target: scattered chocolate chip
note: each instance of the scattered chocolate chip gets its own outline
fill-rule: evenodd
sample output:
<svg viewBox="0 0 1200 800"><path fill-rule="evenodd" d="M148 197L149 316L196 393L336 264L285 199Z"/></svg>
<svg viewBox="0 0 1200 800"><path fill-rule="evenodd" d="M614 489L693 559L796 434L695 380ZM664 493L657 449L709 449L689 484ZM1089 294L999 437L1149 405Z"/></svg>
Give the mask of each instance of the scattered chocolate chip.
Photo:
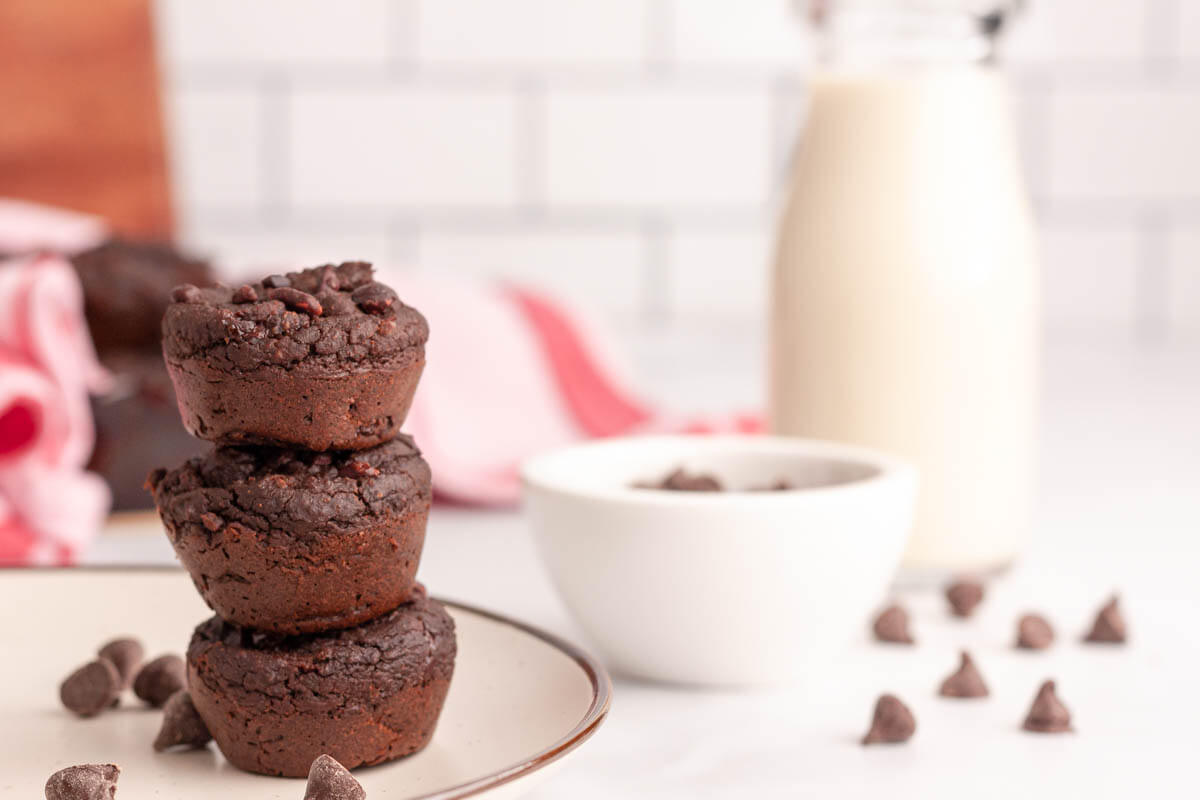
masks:
<svg viewBox="0 0 1200 800"><path fill-rule="evenodd" d="M88 764L68 767L55 773L47 780L44 791L46 800L111 800L115 795L120 769L116 764Z"/></svg>
<svg viewBox="0 0 1200 800"><path fill-rule="evenodd" d="M984 587L980 582L973 580L961 579L948 586L945 591L945 595L950 606L951 612L958 617L969 617L984 598Z"/></svg>
<svg viewBox="0 0 1200 800"><path fill-rule="evenodd" d="M185 688L172 694L164 706L162 723L153 745L155 751L161 752L180 745L195 749L204 747L212 738L205 723L195 708L190 694Z"/></svg>
<svg viewBox="0 0 1200 800"><path fill-rule="evenodd" d="M877 700L870 729L861 741L863 745L883 743L901 743L911 738L916 728L915 718L907 706L894 695L884 694Z"/></svg>
<svg viewBox="0 0 1200 800"><path fill-rule="evenodd" d="M784 491L795 489L794 485L785 479L778 479L774 482L763 486L751 487L746 491L759 492Z"/></svg>
<svg viewBox="0 0 1200 800"><path fill-rule="evenodd" d="M344 766L329 755L320 755L312 763L308 776L304 800L365 800L367 794L361 785Z"/></svg>
<svg viewBox="0 0 1200 800"><path fill-rule="evenodd" d="M218 515L212 512L205 512L199 515L199 520L205 529L211 532L215 532L219 530L223 527L224 523L223 519Z"/></svg>
<svg viewBox="0 0 1200 800"><path fill-rule="evenodd" d="M381 315L398 299L395 293L390 287L375 281L371 281L355 289L351 295L351 300L355 303L364 311L370 314Z"/></svg>
<svg viewBox="0 0 1200 800"><path fill-rule="evenodd" d="M1024 730L1041 733L1055 733L1068 732L1072 730L1069 710L1062 703L1057 696L1055 682L1047 679L1040 687L1023 725Z"/></svg>
<svg viewBox="0 0 1200 800"><path fill-rule="evenodd" d="M123 684L120 673L114 664L106 658L99 658L83 665L66 678L60 685L60 700L66 708L83 717L93 716L110 707L118 697Z"/></svg>
<svg viewBox="0 0 1200 800"><path fill-rule="evenodd" d="M270 288L267 293L269 299L282 301L288 308L314 316L322 316L324 310L317 298L312 295L294 288L286 287Z"/></svg>
<svg viewBox="0 0 1200 800"><path fill-rule="evenodd" d="M236 289L232 296L232 302L236 304L243 304L255 302L259 299L257 291L250 284L245 284Z"/></svg>
<svg viewBox="0 0 1200 800"><path fill-rule="evenodd" d="M142 645L137 639L130 637L123 637L108 642L99 649L98 655L112 663L116 668L121 680L121 689L128 688L132 683L134 677L144 658L144 649Z"/></svg>
<svg viewBox="0 0 1200 800"><path fill-rule="evenodd" d="M939 694L944 697L957 698L977 698L989 696L989 691L982 677L969 653L964 650L961 654L960 667L944 680L939 689Z"/></svg>
<svg viewBox="0 0 1200 800"><path fill-rule="evenodd" d="M1126 626L1118 604L1118 599L1115 595L1098 612L1091 629L1085 638L1085 642L1094 643L1123 644L1126 640Z"/></svg>
<svg viewBox="0 0 1200 800"><path fill-rule="evenodd" d="M199 288L191 284L183 284L172 289L171 294L171 298L173 302L182 303L199 303L202 299L202 293Z"/></svg>
<svg viewBox="0 0 1200 800"><path fill-rule="evenodd" d="M1035 614L1025 614L1018 620L1016 645L1018 648L1039 650L1048 648L1054 642L1054 631L1048 621L1042 616Z"/></svg>
<svg viewBox="0 0 1200 800"><path fill-rule="evenodd" d="M373 477L380 475L380 470L363 461L354 460L347 463L339 469L339 476L350 478Z"/></svg>
<svg viewBox="0 0 1200 800"><path fill-rule="evenodd" d="M914 640L908 629L909 617L905 609L898 605L891 605L883 610L877 617L873 624L873 631L877 640L888 643L909 644L914 644Z"/></svg>
<svg viewBox="0 0 1200 800"><path fill-rule="evenodd" d="M720 492L724 490L722 485L716 477L710 474L700 473L690 473L683 468L677 468L658 482L637 482L633 484L634 488L658 489L672 491L711 492Z"/></svg>
<svg viewBox="0 0 1200 800"><path fill-rule="evenodd" d="M155 707L162 707L175 691L185 688L186 683L184 662L179 655L167 654L158 657L144 665L136 675L133 685L133 690L136 696Z"/></svg>
<svg viewBox="0 0 1200 800"><path fill-rule="evenodd" d="M263 286L268 289L287 287L291 287L291 281L287 276L279 274L275 274L269 276L262 281Z"/></svg>

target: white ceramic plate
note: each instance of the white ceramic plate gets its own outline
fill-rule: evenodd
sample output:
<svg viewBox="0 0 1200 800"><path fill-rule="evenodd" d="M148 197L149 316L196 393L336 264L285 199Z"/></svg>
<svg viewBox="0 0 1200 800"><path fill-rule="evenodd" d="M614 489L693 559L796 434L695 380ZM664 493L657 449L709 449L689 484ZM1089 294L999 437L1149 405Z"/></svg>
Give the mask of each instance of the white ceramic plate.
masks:
<svg viewBox="0 0 1200 800"><path fill-rule="evenodd" d="M130 693L119 708L91 719L78 719L60 707L56 688L63 677L90 657L105 639L122 634L135 634L147 644L148 656L185 651L192 627L210 615L181 570L0 570L0 730L5 744L0 751L0 796L41 797L46 778L64 765L113 761L122 767L119 799L299 800L304 794L304 781L251 775L229 766L212 744L204 751L155 753L150 745L160 724L160 712L145 709ZM587 654L553 636L485 611L446 601L457 625L459 650L454 680L433 741L423 752L396 762L354 772L372 798L442 800L467 797L517 798L569 756L604 721L612 688L605 670Z"/></svg>

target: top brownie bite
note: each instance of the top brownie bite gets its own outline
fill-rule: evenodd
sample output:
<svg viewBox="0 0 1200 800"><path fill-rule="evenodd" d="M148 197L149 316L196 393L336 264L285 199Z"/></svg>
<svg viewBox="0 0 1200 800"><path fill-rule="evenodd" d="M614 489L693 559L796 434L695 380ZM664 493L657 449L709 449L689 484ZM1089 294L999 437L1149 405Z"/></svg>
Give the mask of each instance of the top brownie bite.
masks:
<svg viewBox="0 0 1200 800"><path fill-rule="evenodd" d="M163 352L175 386L185 426L193 435L222 443L276 444L318 450L367 448L392 438L404 419L424 363L424 344L428 337L428 324L418 311L402 303L391 288L375 281L370 263L348 262L268 277L257 283L205 289L186 284L175 288L163 319Z"/></svg>
<svg viewBox="0 0 1200 800"><path fill-rule="evenodd" d="M86 319L96 348L102 359L119 350L138 350L155 353L160 348L161 320L168 304L171 288L182 283L205 285L213 282L208 262L181 253L166 243L112 239L70 258L83 288Z"/></svg>

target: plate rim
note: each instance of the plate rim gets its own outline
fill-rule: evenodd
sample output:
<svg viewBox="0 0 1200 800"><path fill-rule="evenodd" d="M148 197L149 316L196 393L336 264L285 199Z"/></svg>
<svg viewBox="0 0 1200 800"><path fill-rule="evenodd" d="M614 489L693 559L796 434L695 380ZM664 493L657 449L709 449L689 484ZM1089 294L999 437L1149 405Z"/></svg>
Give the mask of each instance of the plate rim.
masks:
<svg viewBox="0 0 1200 800"><path fill-rule="evenodd" d="M591 737L606 719L611 706L613 692L611 676L600 661L584 649L557 635L531 624L476 605L435 595L433 599L448 607L470 613L515 629L547 644L570 658L587 676L592 688L591 702L583 716L570 731L552 744L523 760L461 784L412 797L407 800L458 800L479 795L538 771L561 759ZM0 567L0 574L28 572L68 574L82 572L183 572L181 568L168 565L114 565L76 566L43 565Z"/></svg>
<svg viewBox="0 0 1200 800"><path fill-rule="evenodd" d="M465 783L410 798L410 800L456 800L474 796L512 782L546 767L572 752L593 735L606 718L610 709L613 691L611 677L603 665L587 651L557 635L533 625L470 603L434 596L435 600L448 607L468 612L511 627L540 640L566 655L587 675L592 688L592 699L584 715L569 732L549 746L521 761Z"/></svg>

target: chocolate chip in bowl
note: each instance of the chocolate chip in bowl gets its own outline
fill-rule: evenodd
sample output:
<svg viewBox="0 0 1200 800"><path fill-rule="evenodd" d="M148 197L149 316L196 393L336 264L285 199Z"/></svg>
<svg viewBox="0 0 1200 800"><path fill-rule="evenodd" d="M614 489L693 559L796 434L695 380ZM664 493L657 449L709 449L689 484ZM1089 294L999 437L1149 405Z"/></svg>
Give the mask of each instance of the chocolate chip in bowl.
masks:
<svg viewBox="0 0 1200 800"><path fill-rule="evenodd" d="M630 437L589 442L531 458L522 467L526 512L545 567L567 606L613 668L629 676L692 685L741 686L804 684L818 680L831 655L861 637L864 622L887 592L911 525L916 486L914 469L900 461L874 451L830 443L756 435ZM635 482L668 475L681 465L691 474L709 474L726 487L760 487L782 479L794 488L789 491L656 491L632 487Z"/></svg>

